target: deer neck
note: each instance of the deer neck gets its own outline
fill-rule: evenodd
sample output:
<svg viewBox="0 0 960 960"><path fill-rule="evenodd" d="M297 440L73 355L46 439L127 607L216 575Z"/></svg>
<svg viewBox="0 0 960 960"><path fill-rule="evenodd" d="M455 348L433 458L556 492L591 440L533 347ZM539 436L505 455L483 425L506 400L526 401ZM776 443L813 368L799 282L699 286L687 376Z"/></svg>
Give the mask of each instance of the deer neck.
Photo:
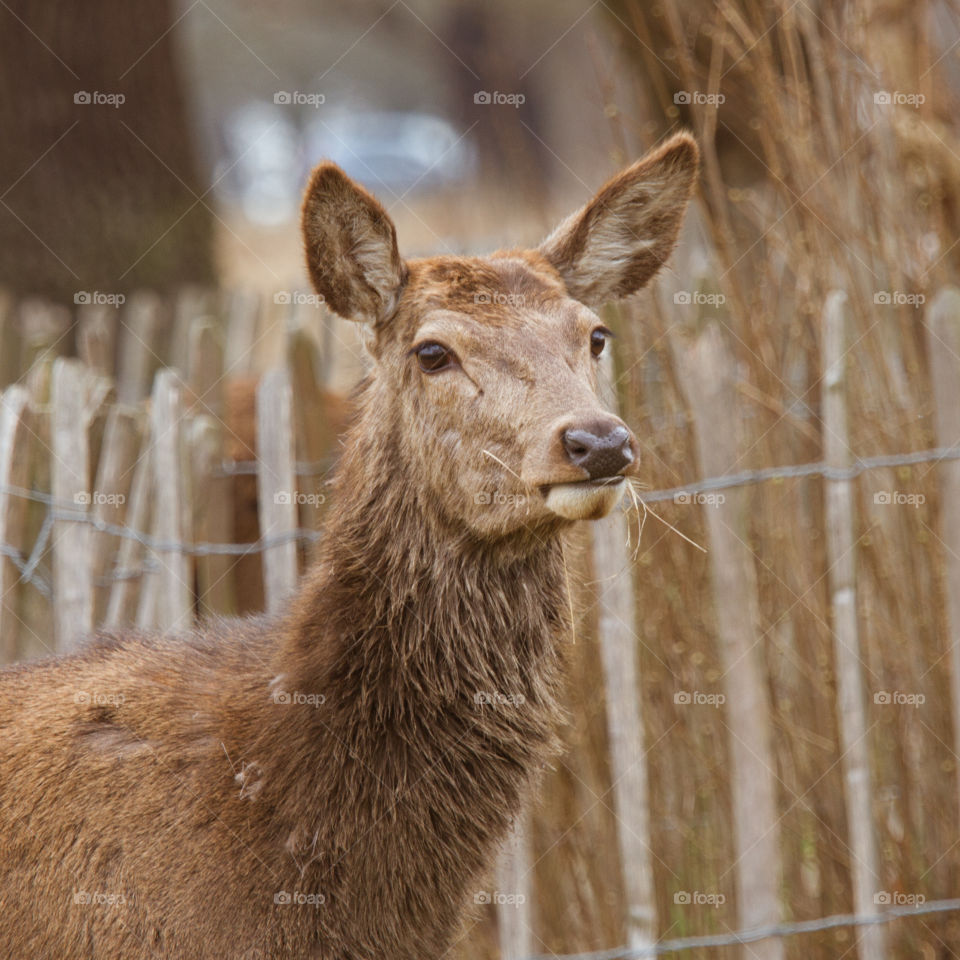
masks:
<svg viewBox="0 0 960 960"><path fill-rule="evenodd" d="M555 748L555 731L560 720L561 648L569 630L568 603L560 538L527 533L497 544L480 543L437 514L388 444L354 439L343 452L332 513L316 563L293 606L278 666L278 681L290 693L316 694L323 704L316 712L318 735L375 773L369 788L409 783L413 772L454 753L464 757L497 756L475 770L475 789L497 796L501 807L492 820L503 821L516 811L525 782ZM357 779L337 789L359 790Z"/></svg>

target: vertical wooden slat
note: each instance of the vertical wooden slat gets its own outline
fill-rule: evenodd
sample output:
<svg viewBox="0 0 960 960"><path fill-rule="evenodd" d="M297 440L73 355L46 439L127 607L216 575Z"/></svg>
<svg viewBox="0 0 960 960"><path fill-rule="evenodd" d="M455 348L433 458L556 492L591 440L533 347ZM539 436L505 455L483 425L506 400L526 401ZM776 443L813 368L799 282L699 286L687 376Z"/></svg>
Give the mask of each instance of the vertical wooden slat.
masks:
<svg viewBox="0 0 960 960"><path fill-rule="evenodd" d="M6 290L0 290L0 344L2 348L0 352L0 390L17 380L21 372L20 365L21 351L19 321L18 313L15 307L13 296Z"/></svg>
<svg viewBox="0 0 960 960"><path fill-rule="evenodd" d="M651 852L648 778L637 660L637 621L631 558L628 554L628 516L617 509L607 517L592 524L594 572L598 587L598 637L605 682L607 727L610 747L610 762L618 845L627 910L627 944L632 949L642 949L654 943L657 935L657 913ZM612 382L612 354L607 350L603 356L605 382ZM617 412L617 399L612 390L607 390L606 403L611 412Z"/></svg>
<svg viewBox="0 0 960 960"><path fill-rule="evenodd" d="M31 410L31 430L34 440L34 455L30 473L30 488L47 494L51 492L52 428L51 399L53 358L48 356L35 363L24 376L24 382L30 396ZM54 612L52 600L33 581L23 584L20 605L22 622L18 657L23 658L47 656L54 652ZM32 553L43 535L49 516L49 505L32 500L27 507L25 539ZM50 532L48 528L39 561L49 570L51 565Z"/></svg>
<svg viewBox="0 0 960 960"><path fill-rule="evenodd" d="M253 372L254 348L257 339L261 309L260 295L254 292L237 290L233 295L227 311L227 331L224 366L226 376L236 378L249 376Z"/></svg>
<svg viewBox="0 0 960 960"><path fill-rule="evenodd" d="M960 444L960 326L960 290L949 286L939 293L930 305L926 319L928 355L935 406L934 419L938 446L946 447ZM939 532L944 548L944 587L948 632L947 647L950 672L951 711L953 726L954 753L960 752L960 460L943 461L938 468L940 503ZM960 803L960 764L956 764L957 796Z"/></svg>
<svg viewBox="0 0 960 960"><path fill-rule="evenodd" d="M114 405L110 410L107 418L102 450L94 486L95 494L91 507L92 517L103 522L118 526L123 524L127 515L127 506L141 439L140 418L135 410ZM121 541L110 533L93 530L91 551L94 583L94 623L101 623L106 613L111 591L110 584L105 582Z"/></svg>
<svg viewBox="0 0 960 960"><path fill-rule="evenodd" d="M70 311L64 306L52 304L38 298L29 298L19 303L18 318L21 346L20 370L25 371L41 358L48 357L52 359L66 354L70 343L69 333L72 319Z"/></svg>
<svg viewBox="0 0 960 960"><path fill-rule="evenodd" d="M760 607L753 555L747 544L746 515L748 493L742 489L725 491L725 501L705 508L709 542L712 587L723 668L730 750L736 884L740 926L766 926L780 922L780 848L776 796L776 773L769 697L762 657ZM680 352L684 385L694 416L694 430L700 470L703 476L727 474L739 464L739 444L736 432L738 402L735 361L716 324L709 325L690 349ZM744 955L754 960L783 960L783 941L773 938L751 945Z"/></svg>
<svg viewBox="0 0 960 960"><path fill-rule="evenodd" d="M501 956L502 960L524 960L533 954L533 914L531 873L532 869L529 835L529 814L525 813L517 818L506 842L501 850L496 873L496 908Z"/></svg>
<svg viewBox="0 0 960 960"><path fill-rule="evenodd" d="M59 510L80 515L89 512L92 494L92 481L95 459L90 427L111 393L104 380L89 372L81 361L59 358L54 364L52 382L52 436L51 491ZM53 533L53 569L55 600L55 643L58 650L65 651L93 629L94 599L93 595L92 528L86 521L62 516L55 521Z"/></svg>
<svg viewBox="0 0 960 960"><path fill-rule="evenodd" d="M198 317L189 329L188 369L187 381L191 394L191 402L196 410L220 420L224 416L223 385L224 378L223 369L224 348L218 325L212 317Z"/></svg>
<svg viewBox="0 0 960 960"><path fill-rule="evenodd" d="M13 385L0 396L0 549L8 548L24 554L26 521L28 500L9 492L8 487L28 489L34 440L31 425L30 395L24 387ZM0 553L0 657L4 663L17 659L20 652L21 615L20 600L22 593L20 586L21 574L10 557Z"/></svg>
<svg viewBox="0 0 960 960"><path fill-rule="evenodd" d="M103 622L106 627L113 629L131 625L135 622L141 588L145 578L142 572L146 551L142 542L132 537L125 537L120 542L113 573L123 575L123 579L114 579L110 586L107 610ZM134 469L125 519L126 529L132 532L145 533L149 531L152 512L153 471L149 446L145 444L136 462Z"/></svg>
<svg viewBox="0 0 960 960"><path fill-rule="evenodd" d="M190 285L181 289L176 296L173 321L168 355L166 361L168 365L176 368L183 378L187 378L190 358L190 332L196 321L201 318L207 318L214 323L212 315L216 308L216 297L213 290L200 286Z"/></svg>
<svg viewBox="0 0 960 960"><path fill-rule="evenodd" d="M288 340L288 361L296 403L294 409L296 459L312 464L321 462L333 445L334 439L328 420L318 376L319 356L315 340L301 327L295 327L290 333ZM320 529L324 514L322 507L325 500L324 477L319 474L298 477L300 492L307 495L299 511L303 526L310 529Z"/></svg>
<svg viewBox="0 0 960 960"><path fill-rule="evenodd" d="M77 312L77 348L79 357L94 371L102 376L112 377L114 372L115 349L119 319L117 307L105 304L89 304L80 306Z"/></svg>
<svg viewBox="0 0 960 960"><path fill-rule="evenodd" d="M123 404L134 405L149 395L153 373L159 364L158 342L163 323L163 304L155 293L140 291L132 294L120 316L121 322L118 367L118 398Z"/></svg>
<svg viewBox="0 0 960 960"><path fill-rule="evenodd" d="M294 443L292 421L292 391L289 371L285 367L267 371L259 385L257 395L258 500L261 536L265 541L294 532L297 524L296 487L294 473ZM297 578L297 553L295 540L291 539L271 546L263 551L265 593L267 610L276 611L295 589Z"/></svg>
<svg viewBox="0 0 960 960"><path fill-rule="evenodd" d="M138 611L138 621L144 624L149 618L162 631L172 633L188 629L193 622L193 581L192 558L184 548L190 537L191 528L189 476L183 433L183 386L175 371L165 368L157 374L151 400L151 442L154 482L154 535L165 547L152 551L159 566L156 574L149 578L147 598L154 604L151 612L149 602L142 603L143 618Z"/></svg>
<svg viewBox="0 0 960 960"><path fill-rule="evenodd" d="M192 530L194 542L225 544L231 541L233 510L233 479L219 474L224 457L223 426L213 417L201 415L191 419L188 430L188 443L193 474ZM198 603L200 616L234 613L236 608L232 573L237 562L236 556L219 554L196 557Z"/></svg>
<svg viewBox="0 0 960 960"><path fill-rule="evenodd" d="M878 849L874 827L869 739L856 606L856 546L854 530L852 480L827 480L826 485L825 519L827 530L827 560L839 702L838 707L851 866L854 911L864 915L879 912L874 897L880 886ZM832 290L825 302L822 351L822 407L825 463L834 468L846 468L851 462L846 396L847 313L845 292ZM885 925L859 926L856 933L859 960L883 960L887 950Z"/></svg>

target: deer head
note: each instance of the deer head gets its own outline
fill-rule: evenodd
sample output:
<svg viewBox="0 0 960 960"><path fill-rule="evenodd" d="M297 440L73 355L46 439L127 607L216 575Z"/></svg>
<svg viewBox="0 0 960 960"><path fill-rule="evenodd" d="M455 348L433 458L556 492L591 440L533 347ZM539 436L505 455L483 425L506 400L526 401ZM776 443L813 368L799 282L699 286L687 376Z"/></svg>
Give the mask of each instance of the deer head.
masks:
<svg viewBox="0 0 960 960"><path fill-rule="evenodd" d="M609 181L588 204L565 220L537 249L505 251L482 257L441 256L405 262L398 253L395 226L378 201L331 163L316 168L306 191L302 219L308 270L315 289L336 314L369 324L373 370L364 394L361 429L378 432L380 444L390 444L404 482L427 504L481 538L496 539L523 528L558 527L571 520L600 518L614 508L638 462L638 445L629 427L602 407L597 395L598 362L610 333L593 311L605 302L629 296L649 281L673 250L697 171L698 149L690 135L678 134Z"/></svg>

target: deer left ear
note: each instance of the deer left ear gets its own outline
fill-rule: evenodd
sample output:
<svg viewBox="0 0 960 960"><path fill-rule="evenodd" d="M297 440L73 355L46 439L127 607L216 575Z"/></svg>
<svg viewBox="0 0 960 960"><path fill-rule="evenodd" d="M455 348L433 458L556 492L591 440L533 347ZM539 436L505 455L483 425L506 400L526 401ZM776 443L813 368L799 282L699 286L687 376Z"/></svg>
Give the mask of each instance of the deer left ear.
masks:
<svg viewBox="0 0 960 960"><path fill-rule="evenodd" d="M360 321L374 321L385 318L395 307L407 275L407 269L398 252L395 227L390 217L378 201L334 164L329 162L320 165L313 172L305 194L302 211L302 226L308 271L314 287L333 311L348 319Z"/></svg>
<svg viewBox="0 0 960 960"><path fill-rule="evenodd" d="M540 252L560 273L572 297L591 307L628 296L642 287L654 276L673 250L697 174L699 152L695 141L688 133L679 133L609 181L586 206L562 222L540 247Z"/></svg>

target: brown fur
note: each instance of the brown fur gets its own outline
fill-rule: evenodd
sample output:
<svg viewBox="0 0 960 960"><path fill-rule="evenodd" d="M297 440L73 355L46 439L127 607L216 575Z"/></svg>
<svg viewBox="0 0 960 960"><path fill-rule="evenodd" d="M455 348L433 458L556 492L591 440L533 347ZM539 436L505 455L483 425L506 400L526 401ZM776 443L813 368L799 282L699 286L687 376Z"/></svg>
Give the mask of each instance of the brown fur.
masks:
<svg viewBox="0 0 960 960"><path fill-rule="evenodd" d="M554 750L561 689L561 642L568 629L560 533L570 522L549 510L544 488L583 481L582 472L562 457L557 431L585 416L601 417L589 344L597 318L567 295L569 288L597 289L608 280L574 275L576 255L557 265L537 251L401 263L388 217L370 196L324 166L313 179L303 213L309 265L317 288L336 309L372 322L374 371L364 384L339 469L335 505L315 567L288 611L279 617L212 623L185 637L101 636L75 656L7 669L0 685L0 949L9 960L84 958L442 958L472 890L476 890L536 774ZM440 374L423 374L410 348L426 337L454 349L461 364ZM693 142L682 138L671 149L686 154L666 188L684 205L694 175ZM605 265L615 273L633 260L626 249ZM316 902L281 903L281 893Z"/></svg>

